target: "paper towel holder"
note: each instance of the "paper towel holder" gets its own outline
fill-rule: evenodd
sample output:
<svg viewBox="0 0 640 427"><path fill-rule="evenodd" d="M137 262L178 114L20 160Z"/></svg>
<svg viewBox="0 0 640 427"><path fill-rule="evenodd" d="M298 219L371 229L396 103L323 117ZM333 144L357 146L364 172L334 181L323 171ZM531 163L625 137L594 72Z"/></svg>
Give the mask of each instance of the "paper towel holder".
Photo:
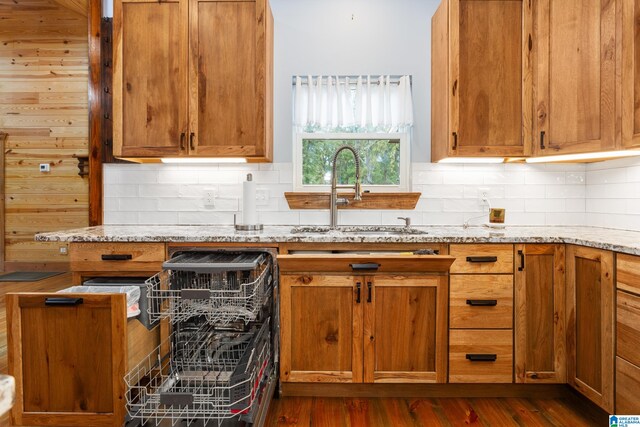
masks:
<svg viewBox="0 0 640 427"><path fill-rule="evenodd" d="M234 226L236 231L262 231L264 227L263 228L263 224L237 224L236 219L237 221L237 214L234 214Z"/></svg>

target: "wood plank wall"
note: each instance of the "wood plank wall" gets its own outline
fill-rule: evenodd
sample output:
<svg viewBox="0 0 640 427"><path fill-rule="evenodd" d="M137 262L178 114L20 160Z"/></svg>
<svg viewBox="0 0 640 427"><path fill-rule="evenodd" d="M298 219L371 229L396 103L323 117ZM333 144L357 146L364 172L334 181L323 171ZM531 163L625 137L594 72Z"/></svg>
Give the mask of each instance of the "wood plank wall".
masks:
<svg viewBox="0 0 640 427"><path fill-rule="evenodd" d="M63 7L55 0L0 0L0 131L9 134L5 146L5 270L12 270L32 263L34 267L56 269L55 263L67 263L67 257L59 253L60 244L33 242L33 235L38 232L88 226L88 178L78 177L77 156L88 156L88 65L87 16ZM42 174L37 166L42 163L50 163L52 172Z"/></svg>

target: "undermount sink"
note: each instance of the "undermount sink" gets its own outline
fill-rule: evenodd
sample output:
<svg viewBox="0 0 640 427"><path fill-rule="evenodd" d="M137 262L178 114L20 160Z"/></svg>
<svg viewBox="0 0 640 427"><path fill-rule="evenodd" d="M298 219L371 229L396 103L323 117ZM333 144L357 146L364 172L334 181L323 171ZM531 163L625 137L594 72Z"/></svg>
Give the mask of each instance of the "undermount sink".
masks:
<svg viewBox="0 0 640 427"><path fill-rule="evenodd" d="M422 235L428 232L409 227L387 226L340 226L333 230L327 226L299 226L291 228L291 233L296 234L307 234L328 233L332 231L336 233L344 233L364 235Z"/></svg>

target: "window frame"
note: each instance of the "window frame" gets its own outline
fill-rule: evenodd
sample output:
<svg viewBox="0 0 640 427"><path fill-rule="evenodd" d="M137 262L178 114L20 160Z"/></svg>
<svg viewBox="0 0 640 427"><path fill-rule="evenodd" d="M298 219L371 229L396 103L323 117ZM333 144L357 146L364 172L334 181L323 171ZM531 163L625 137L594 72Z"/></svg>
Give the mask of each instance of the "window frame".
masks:
<svg viewBox="0 0 640 427"><path fill-rule="evenodd" d="M386 139L399 140L400 148L400 185L362 185L363 191L368 190L375 193L411 192L411 185L410 136L409 132L378 133L374 132L338 133L324 132L294 132L293 157L293 190L296 192L329 192L331 187L329 184L323 185L303 185L302 180L303 163L302 154L303 139L349 140L358 140L373 139L382 140Z"/></svg>

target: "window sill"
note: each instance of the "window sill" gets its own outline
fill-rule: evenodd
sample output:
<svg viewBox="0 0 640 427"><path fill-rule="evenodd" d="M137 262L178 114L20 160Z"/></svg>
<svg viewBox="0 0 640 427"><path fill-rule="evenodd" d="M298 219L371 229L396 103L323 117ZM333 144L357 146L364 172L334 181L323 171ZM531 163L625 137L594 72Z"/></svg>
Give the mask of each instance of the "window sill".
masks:
<svg viewBox="0 0 640 427"><path fill-rule="evenodd" d="M362 201L353 201L353 193L338 193L338 197L344 197L349 200L349 204L345 206L338 206L338 209L368 209L391 210L414 210L421 194L418 192L404 192L402 193L362 193ZM285 198L286 198L290 209L330 209L330 193L316 192L285 192Z"/></svg>

